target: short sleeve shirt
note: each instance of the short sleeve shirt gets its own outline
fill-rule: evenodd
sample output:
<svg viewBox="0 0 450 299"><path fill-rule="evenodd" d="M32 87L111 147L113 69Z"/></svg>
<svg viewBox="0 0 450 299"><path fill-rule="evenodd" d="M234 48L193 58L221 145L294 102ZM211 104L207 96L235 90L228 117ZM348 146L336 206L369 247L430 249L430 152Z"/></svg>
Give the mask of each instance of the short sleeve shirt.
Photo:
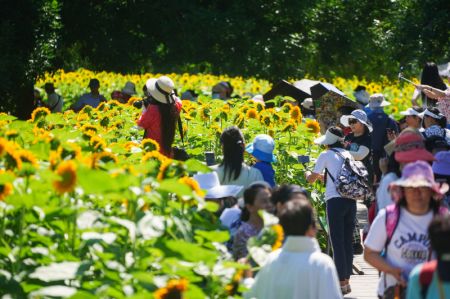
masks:
<svg viewBox="0 0 450 299"><path fill-rule="evenodd" d="M105 102L106 100L103 95L99 94L100 95L94 95L90 93L85 93L87 94L82 95L73 107L76 110L81 110L85 105L91 106L94 108L98 107L101 102Z"/></svg>
<svg viewBox="0 0 450 299"><path fill-rule="evenodd" d="M52 113L60 112L62 111L63 103L64 103L63 98L59 95L55 93L53 93L48 95L48 99L47 104Z"/></svg>
<svg viewBox="0 0 450 299"><path fill-rule="evenodd" d="M415 266L428 260L430 252L430 242L428 238L428 234L427 229L433 217L433 212L431 211L423 215L416 215L412 214L402 207L400 210L400 215L399 222L396 229L388 246L385 259L390 265L403 269L402 275L406 279ZM368 235L365 242L365 246L377 252L383 251L387 239L386 224L386 210L384 209L379 212L372 224ZM385 273L382 273L378 286L378 294L382 295L385 289L396 284L396 279L390 274L386 274L386 280L384 279Z"/></svg>
<svg viewBox="0 0 450 299"><path fill-rule="evenodd" d="M322 174L326 168L331 175L336 178L341 168L344 161L339 155L332 150L328 150L321 153L318 158L315 165L313 172L318 174ZM333 198L342 197L337 191L332 179L331 179L327 173L326 184L325 199L327 200ZM345 158L353 159L350 153L342 148L337 148L333 150L339 151Z"/></svg>

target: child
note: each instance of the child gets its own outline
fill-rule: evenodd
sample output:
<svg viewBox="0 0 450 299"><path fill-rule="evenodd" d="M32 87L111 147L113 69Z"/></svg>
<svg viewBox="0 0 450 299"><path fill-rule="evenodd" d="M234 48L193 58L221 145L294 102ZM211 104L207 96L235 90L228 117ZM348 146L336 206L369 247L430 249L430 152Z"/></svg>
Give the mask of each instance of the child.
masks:
<svg viewBox="0 0 450 299"><path fill-rule="evenodd" d="M251 144L246 147L246 151L252 155L256 159L256 163L251 167L258 169L262 174L264 179L272 188L275 187L275 172L273 168L271 163L276 162L276 158L273 154L274 148L274 141L269 135L261 134L256 136Z"/></svg>

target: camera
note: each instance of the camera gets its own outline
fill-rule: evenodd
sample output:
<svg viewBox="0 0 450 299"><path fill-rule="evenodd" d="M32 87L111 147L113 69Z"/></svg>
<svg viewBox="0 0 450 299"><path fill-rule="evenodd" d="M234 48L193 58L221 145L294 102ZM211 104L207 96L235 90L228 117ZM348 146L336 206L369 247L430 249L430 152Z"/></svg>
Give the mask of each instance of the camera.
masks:
<svg viewBox="0 0 450 299"><path fill-rule="evenodd" d="M214 152L204 152L206 163L209 167L210 166L215 164L215 156Z"/></svg>
<svg viewBox="0 0 450 299"><path fill-rule="evenodd" d="M133 105L134 107L139 109L143 106L147 108L147 107L150 103L150 98L144 98L143 100L134 102Z"/></svg>

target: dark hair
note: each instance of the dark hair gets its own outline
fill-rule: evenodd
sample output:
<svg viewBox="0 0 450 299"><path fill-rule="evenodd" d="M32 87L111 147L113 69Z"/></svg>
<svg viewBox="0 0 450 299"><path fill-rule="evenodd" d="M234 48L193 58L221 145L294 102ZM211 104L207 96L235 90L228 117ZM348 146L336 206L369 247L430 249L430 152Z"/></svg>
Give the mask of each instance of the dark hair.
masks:
<svg viewBox="0 0 450 299"><path fill-rule="evenodd" d="M440 205L440 201L436 200L433 196L431 196L429 204L429 209L433 211L436 214L438 212ZM407 205L406 196L405 198L404 191L404 187L401 187L403 195L401 199L399 200L398 204L401 206L406 207Z"/></svg>
<svg viewBox="0 0 450 299"><path fill-rule="evenodd" d="M311 205L307 200L298 199L287 202L283 209L281 210L280 215L280 223L283 228L285 236L304 236L308 229L316 226L315 215L314 209Z"/></svg>
<svg viewBox="0 0 450 299"><path fill-rule="evenodd" d="M289 201L293 199L298 194L302 194L307 198L309 198L309 195L307 191L303 188L297 185L293 184L285 184L276 188L273 192L271 196L271 201L274 206L278 203L284 204Z"/></svg>
<svg viewBox="0 0 450 299"><path fill-rule="evenodd" d="M161 136L162 140L160 145L164 152L169 153L172 151L172 146L175 136L176 126L179 115L174 103L166 104L160 102L153 98L154 97L149 96L150 104L157 105L161 118Z"/></svg>
<svg viewBox="0 0 450 299"><path fill-rule="evenodd" d="M261 190L265 189L270 190L265 184L253 184L245 190L243 196L245 205L251 205L253 205L257 195L260 191ZM241 220L245 222L246 221L248 221L250 217L250 213L246 207L247 206L244 206L244 207L241 214Z"/></svg>
<svg viewBox="0 0 450 299"><path fill-rule="evenodd" d="M445 137L433 135L431 136L426 138L425 141L425 147L429 152L433 152L433 150L438 149L445 150L449 150L450 148L450 147L445 138Z"/></svg>
<svg viewBox="0 0 450 299"><path fill-rule="evenodd" d="M412 109L419 113L421 113L425 110L423 109L425 108L417 106L413 106Z"/></svg>
<svg viewBox="0 0 450 299"><path fill-rule="evenodd" d="M449 213L444 215L439 215L435 216L429 226L428 231L429 237L431 244L431 246L435 251L437 255L438 259L440 259L442 255L450 253L450 217Z"/></svg>
<svg viewBox="0 0 450 299"><path fill-rule="evenodd" d="M223 162L220 164L224 166L224 178L229 180L233 179L236 180L240 176L242 168L242 164L244 160L244 138L242 133L239 128L235 126L232 126L225 129L221 134L220 141L223 147Z"/></svg>
<svg viewBox="0 0 450 299"><path fill-rule="evenodd" d="M437 65L433 62L427 62L424 66L422 70L421 79L421 84L424 85L428 85L435 88L442 90L444 90L447 88L445 84L439 74L439 71ZM426 96L422 90L421 95L423 101L426 97Z"/></svg>
<svg viewBox="0 0 450 299"><path fill-rule="evenodd" d="M328 129L332 134L333 134L341 138L344 138L344 134L341 128L334 126L333 126ZM333 144L327 146L330 148L344 148L344 145L343 141L339 141L339 140Z"/></svg>
<svg viewBox="0 0 450 299"><path fill-rule="evenodd" d="M434 107L431 107L427 108L428 111L438 116L440 118L435 118L427 115L425 114L424 116L433 118L437 123L440 127L445 129L447 125L447 118L440 112L438 108Z"/></svg>
<svg viewBox="0 0 450 299"><path fill-rule="evenodd" d="M395 155L393 152L388 158L387 173L394 173L398 176L396 177L401 177L401 173L400 166L399 162L395 159Z"/></svg>
<svg viewBox="0 0 450 299"><path fill-rule="evenodd" d="M55 88L53 84L53 83L48 82L46 83L45 83L44 87L45 91L51 93L55 92Z"/></svg>

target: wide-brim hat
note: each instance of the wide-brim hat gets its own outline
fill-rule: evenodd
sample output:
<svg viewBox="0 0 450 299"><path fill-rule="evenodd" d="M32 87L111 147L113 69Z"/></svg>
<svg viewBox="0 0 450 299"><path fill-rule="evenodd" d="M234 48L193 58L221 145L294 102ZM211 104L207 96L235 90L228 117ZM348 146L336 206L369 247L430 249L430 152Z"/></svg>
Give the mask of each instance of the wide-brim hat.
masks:
<svg viewBox="0 0 450 299"><path fill-rule="evenodd" d="M205 198L210 199L217 199L227 197L236 197L242 189L242 186L234 185L220 185L220 181L218 176L216 172L210 172L212 173L197 174L192 177L199 183L200 188L207 191Z"/></svg>
<svg viewBox="0 0 450 299"><path fill-rule="evenodd" d="M414 188L423 187L430 187L437 197L441 197L449 190L449 186L445 183L441 185L435 181L433 171L431 167L427 162L423 161L417 161L412 163L407 164L403 169L401 178L395 181L390 184L390 189L397 187L410 187Z"/></svg>
<svg viewBox="0 0 450 299"><path fill-rule="evenodd" d="M325 134L320 137L316 138L314 141L315 144L326 145L330 145L335 143L339 141L343 142L344 140L344 138L338 136L332 133L328 130L327 130Z"/></svg>
<svg viewBox="0 0 450 299"><path fill-rule="evenodd" d="M126 94L131 96L135 94L136 94L135 85L135 84L129 81L127 81L123 89L122 88L122 92Z"/></svg>
<svg viewBox="0 0 450 299"><path fill-rule="evenodd" d="M391 104L390 102L386 101L386 100L383 94L379 93L378 93L371 95L369 98L369 103L365 106L368 108L378 108L387 106Z"/></svg>
<svg viewBox="0 0 450 299"><path fill-rule="evenodd" d="M363 124L368 128L369 132L373 132L373 128L371 122L368 120L367 115L363 110L358 109L353 111L352 111L350 115L343 115L340 119L341 124L345 126L345 127L349 127L349 120L351 119L355 119L362 123Z"/></svg>
<svg viewBox="0 0 450 299"><path fill-rule="evenodd" d="M428 116L433 118L434 119L440 119L444 117L444 115L440 113L437 115L433 113L427 109L425 109L421 114L420 112L420 116L423 118L424 116Z"/></svg>
<svg viewBox="0 0 450 299"><path fill-rule="evenodd" d="M271 136L264 134L259 134L254 138L253 143L248 144L246 147L246 151L261 161L272 163L272 162L276 162L276 158L273 153L275 146L273 138Z"/></svg>
<svg viewBox="0 0 450 299"><path fill-rule="evenodd" d="M406 116L417 116L421 118L423 117L423 115L414 109L412 108L408 108L407 110L403 111L400 112L401 115Z"/></svg>
<svg viewBox="0 0 450 299"><path fill-rule="evenodd" d="M174 84L172 80L168 77L166 76L162 76L157 79L155 78L148 79L146 83L147 91L155 100L164 104L169 104L174 93L173 91L174 89Z"/></svg>
<svg viewBox="0 0 450 299"><path fill-rule="evenodd" d="M310 110L314 109L314 103L312 98L306 98L306 100L305 98L301 104L301 106L305 108Z"/></svg>
<svg viewBox="0 0 450 299"><path fill-rule="evenodd" d="M435 174L450 176L450 151L441 151L436 154L435 159L437 159L433 162L432 169Z"/></svg>
<svg viewBox="0 0 450 299"><path fill-rule="evenodd" d="M432 153L426 150L424 141L421 135L413 132L408 132L398 136L395 141L395 158L397 162L402 163L409 163L414 162L419 160L426 161L434 161L435 159Z"/></svg>
<svg viewBox="0 0 450 299"><path fill-rule="evenodd" d="M359 89L361 90L354 91L353 94L356 100L360 103L364 105L367 105L369 102L370 97L369 93L365 90L363 89Z"/></svg>

